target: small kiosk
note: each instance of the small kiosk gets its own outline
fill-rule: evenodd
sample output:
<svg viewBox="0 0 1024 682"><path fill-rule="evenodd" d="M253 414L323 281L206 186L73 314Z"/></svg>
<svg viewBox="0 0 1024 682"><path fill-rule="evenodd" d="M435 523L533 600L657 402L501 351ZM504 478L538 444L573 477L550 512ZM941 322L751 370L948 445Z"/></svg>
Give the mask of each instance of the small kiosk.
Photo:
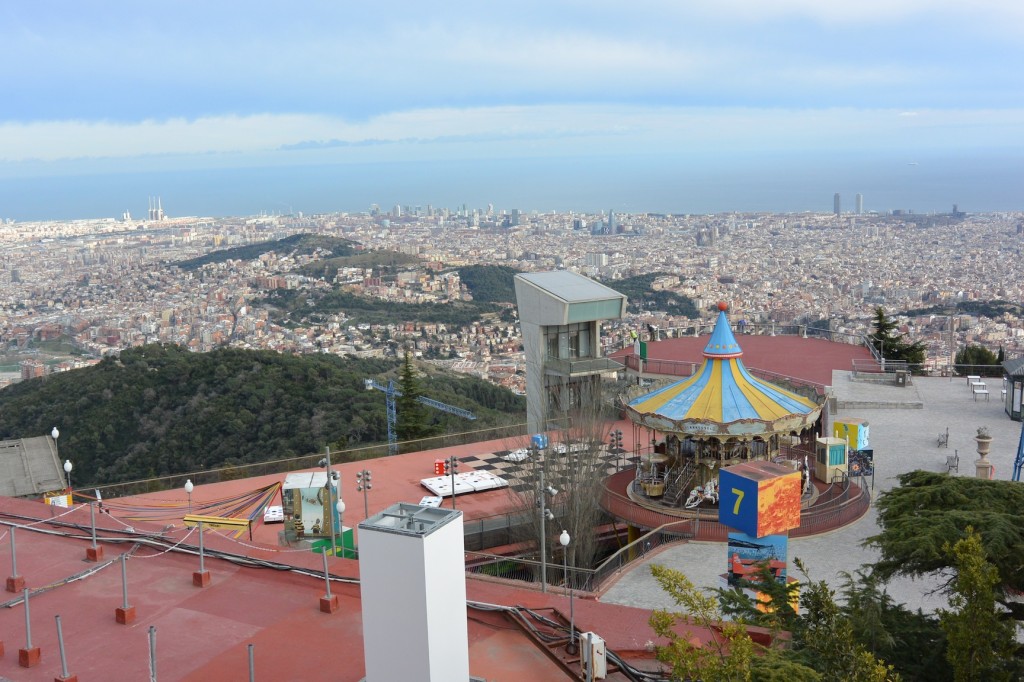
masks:
<svg viewBox="0 0 1024 682"><path fill-rule="evenodd" d="M294 528L295 540L309 539L314 541L314 548L318 550L322 547L330 548L331 528L335 529L339 552L354 553L353 534L352 529L343 527L336 508L336 489L328 487L328 477L326 472L303 472L287 474L282 487L283 511L286 529Z"/></svg>
<svg viewBox="0 0 1024 682"><path fill-rule="evenodd" d="M844 439L826 437L816 439L816 453L814 470L816 479L829 484L838 475L844 475L848 472L847 451L847 443Z"/></svg>
<svg viewBox="0 0 1024 682"><path fill-rule="evenodd" d="M1004 378L1004 410L1013 421L1022 421L1022 397L1024 397L1024 357L1003 362L1002 367L1005 373Z"/></svg>

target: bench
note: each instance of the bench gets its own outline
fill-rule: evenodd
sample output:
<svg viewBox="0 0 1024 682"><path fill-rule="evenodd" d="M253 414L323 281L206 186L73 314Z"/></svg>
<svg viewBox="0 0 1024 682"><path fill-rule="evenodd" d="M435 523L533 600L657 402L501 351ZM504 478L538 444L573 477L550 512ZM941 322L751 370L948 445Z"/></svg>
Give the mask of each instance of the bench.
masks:
<svg viewBox="0 0 1024 682"><path fill-rule="evenodd" d="M958 461L959 463L958 451L955 451L955 455L947 455L946 459L947 473L954 471L958 471Z"/></svg>
<svg viewBox="0 0 1024 682"><path fill-rule="evenodd" d="M987 402L989 399L989 392L987 388L975 387L973 390L974 399L976 403L978 395L984 395Z"/></svg>
<svg viewBox="0 0 1024 682"><path fill-rule="evenodd" d="M949 437L949 431L948 426L944 433L939 433L937 440L937 447L944 447L948 449Z"/></svg>

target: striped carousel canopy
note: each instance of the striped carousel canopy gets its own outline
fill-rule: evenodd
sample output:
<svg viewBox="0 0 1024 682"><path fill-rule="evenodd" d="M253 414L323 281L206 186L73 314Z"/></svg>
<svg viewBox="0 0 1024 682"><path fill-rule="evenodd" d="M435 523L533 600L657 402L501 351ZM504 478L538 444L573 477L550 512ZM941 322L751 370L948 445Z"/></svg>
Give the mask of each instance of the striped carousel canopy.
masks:
<svg viewBox="0 0 1024 682"><path fill-rule="evenodd" d="M659 429L689 432L738 434L737 430L726 426L735 422L746 422L749 428L742 428L740 432L755 433L788 429L815 420L822 407L814 401L751 375L741 361L742 351L730 327L726 313L727 306L723 303L713 332L703 352L704 362L692 376L628 401L627 409L634 414L634 419ZM715 424L723 426L722 430L710 428Z"/></svg>

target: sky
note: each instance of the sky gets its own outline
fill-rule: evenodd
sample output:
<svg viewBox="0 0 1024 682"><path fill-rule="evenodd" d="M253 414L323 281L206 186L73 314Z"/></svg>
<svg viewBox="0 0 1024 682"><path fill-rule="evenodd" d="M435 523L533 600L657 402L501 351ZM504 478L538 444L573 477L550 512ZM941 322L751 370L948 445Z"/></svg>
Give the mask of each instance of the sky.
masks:
<svg viewBox="0 0 1024 682"><path fill-rule="evenodd" d="M0 40L8 57L0 61L0 182L64 185L69 177L245 169L354 168L375 164L511 164L517 168L563 164L686 170L731 168L762 175L785 159L788 168L849 165L870 176L873 158L895 166L1021 159L1024 145L1024 6L1020 0L761 0L582 2L320 2L66 1L0 3ZM0 191L0 216L18 214L18 193ZM997 204L1024 209L1024 198L1007 196ZM501 195L507 176L495 176L494 194Z"/></svg>

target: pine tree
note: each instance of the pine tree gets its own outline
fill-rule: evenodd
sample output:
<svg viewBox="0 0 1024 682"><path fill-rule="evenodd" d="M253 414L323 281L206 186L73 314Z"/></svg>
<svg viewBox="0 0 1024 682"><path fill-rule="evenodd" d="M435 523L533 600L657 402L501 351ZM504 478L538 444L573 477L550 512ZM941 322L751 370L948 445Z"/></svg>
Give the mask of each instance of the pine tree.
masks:
<svg viewBox="0 0 1024 682"><path fill-rule="evenodd" d="M396 430L398 439L403 442L420 440L434 434L428 421L427 410L418 400L423 394L420 381L412 361L410 353L406 351L399 373L398 387L402 394L395 399L397 417ZM411 448L403 448L403 450L415 449L415 443Z"/></svg>
<svg viewBox="0 0 1024 682"><path fill-rule="evenodd" d="M992 681L1018 679L1011 668L1015 645L1013 621L1007 619L996 609L995 588L999 580L998 569L987 561L981 539L969 526L964 538L951 545L947 542L943 549L953 557L957 573L953 581L953 592L950 598L951 610L940 610L940 623L948 638L947 658L953 669L956 682Z"/></svg>
<svg viewBox="0 0 1024 682"><path fill-rule="evenodd" d="M878 306L875 310L873 325L875 330L869 336L870 342L880 356L886 360L905 362L910 365L919 365L924 362L926 348L923 342L908 342L905 334L898 332L898 323L893 319L888 317L882 307Z"/></svg>
<svg viewBox="0 0 1024 682"><path fill-rule="evenodd" d="M968 345L956 353L954 363L962 374L978 374L984 376L1000 376L1002 372L999 356L981 345Z"/></svg>

